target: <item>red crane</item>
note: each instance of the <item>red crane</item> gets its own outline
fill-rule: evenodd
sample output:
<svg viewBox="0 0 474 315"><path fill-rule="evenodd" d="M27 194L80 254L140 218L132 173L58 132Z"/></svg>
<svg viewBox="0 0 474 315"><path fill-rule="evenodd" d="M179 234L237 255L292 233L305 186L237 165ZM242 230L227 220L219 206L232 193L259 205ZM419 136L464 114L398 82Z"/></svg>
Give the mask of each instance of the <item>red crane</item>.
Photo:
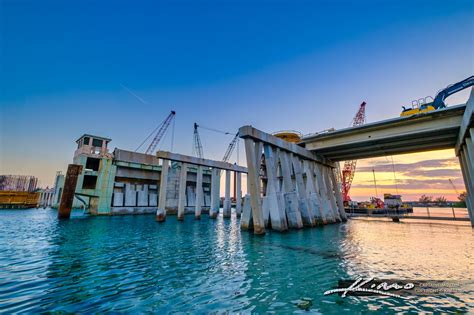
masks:
<svg viewBox="0 0 474 315"><path fill-rule="evenodd" d="M344 161L344 166L342 170L342 190L343 198L344 202L348 202L352 200L350 199L349 193L354 176L355 173L357 160ZM365 108L366 102L362 102L358 111L352 121L351 126L359 126L364 124L366 120L365 113Z"/></svg>

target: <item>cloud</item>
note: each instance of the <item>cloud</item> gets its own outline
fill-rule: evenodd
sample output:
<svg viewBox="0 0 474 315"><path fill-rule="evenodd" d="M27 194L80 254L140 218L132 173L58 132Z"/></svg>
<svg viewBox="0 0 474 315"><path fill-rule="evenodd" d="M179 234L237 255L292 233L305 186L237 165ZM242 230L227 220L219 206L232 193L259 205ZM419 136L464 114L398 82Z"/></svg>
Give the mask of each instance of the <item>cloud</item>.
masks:
<svg viewBox="0 0 474 315"><path fill-rule="evenodd" d="M448 167L452 168L456 166L459 171L459 163L457 158L449 158L447 159L437 159L421 161L416 162L412 163L394 163L393 165L384 161L376 161L373 166L365 166L357 168L357 172L372 172L373 168L377 172L393 172L394 169L398 173L407 173L411 174L414 170L444 168Z"/></svg>
<svg viewBox="0 0 474 315"><path fill-rule="evenodd" d="M367 199L375 192L375 188L372 174L372 170L375 170L378 191L379 195L385 193L392 193L397 192L401 194L406 198L415 200L422 194L435 195L433 196L443 195L455 201L457 196L455 189L460 192L465 190L464 183L460 169L459 162L456 157L445 157L439 152L432 153L426 152L424 156L408 155L397 159L402 159L392 165L390 159L375 159L367 161L362 161L356 169L356 176L350 194L358 199L363 200ZM428 159L432 154L439 158L433 159ZM451 178L456 189L449 183ZM420 161L421 158L425 159Z"/></svg>
<svg viewBox="0 0 474 315"><path fill-rule="evenodd" d="M408 189L413 189L440 190L445 190L450 193L453 191L452 186L448 180L444 179L398 179L396 185L393 181L389 183L387 180L381 181L377 181L377 187L380 189L392 189L401 188L405 190ZM357 188L374 188L374 184L373 181L362 181L357 184ZM457 178L453 180L454 185L458 188L464 187L464 183L461 178Z"/></svg>

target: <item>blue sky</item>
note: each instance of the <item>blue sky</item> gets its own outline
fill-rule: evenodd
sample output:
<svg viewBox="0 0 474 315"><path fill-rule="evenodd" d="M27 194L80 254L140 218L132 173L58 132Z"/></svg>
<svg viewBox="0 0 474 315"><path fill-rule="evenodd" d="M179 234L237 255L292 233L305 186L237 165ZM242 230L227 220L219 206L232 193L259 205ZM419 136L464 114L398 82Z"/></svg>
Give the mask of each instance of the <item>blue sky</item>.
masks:
<svg viewBox="0 0 474 315"><path fill-rule="evenodd" d="M240 126L249 124L268 132L292 128L307 134L332 127L347 127L362 100L367 102L367 120L372 121L398 116L402 105L409 105L413 99L435 94L439 89L473 74L474 1L112 1L49 1L1 0L0 5L0 59L1 173L30 174L38 176L45 185L53 183L55 170L64 170L72 158L76 138L85 132L112 137L112 147L134 150L148 134L173 109L177 111L175 130L175 151L187 154L192 152L193 122L214 128L235 132ZM231 137L202 130L201 134L205 157L221 159ZM461 93L447 102L452 104L465 101L467 94ZM120 86L126 86L147 102L142 103ZM169 149L170 137L169 133L161 148ZM239 159L244 160L243 145Z"/></svg>

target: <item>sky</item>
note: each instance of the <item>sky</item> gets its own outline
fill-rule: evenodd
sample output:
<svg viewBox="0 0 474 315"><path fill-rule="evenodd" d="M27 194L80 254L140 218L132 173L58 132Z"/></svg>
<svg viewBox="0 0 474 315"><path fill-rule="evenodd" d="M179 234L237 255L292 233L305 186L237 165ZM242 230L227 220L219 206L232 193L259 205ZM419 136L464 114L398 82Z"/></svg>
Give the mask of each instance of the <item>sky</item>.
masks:
<svg viewBox="0 0 474 315"><path fill-rule="evenodd" d="M402 106L411 105L411 100L435 94L444 87L472 75L474 68L474 1L469 1L246 1L66 1L0 0L0 174L29 174L38 176L43 186L52 185L56 170L65 170L72 159L76 139L85 132L111 138L110 147L134 150L153 129L174 109L177 113L174 125L160 145L161 149L174 151L185 154L192 154L193 123L234 133L243 125L250 125L267 132L291 128L306 134L330 128L348 127L362 100L367 102L367 122L398 117ZM454 152L449 151L394 157L396 187L385 187L391 191L395 188L414 199L423 192L456 196L446 177L452 177L460 191L464 189ZM360 161L352 192L357 199L365 199L375 194L370 179L374 167L382 187L393 185L393 171L388 173L386 165L392 157ZM221 159L232 137L202 129L201 138L206 158ZM448 105L464 103L469 95L463 91L448 99ZM239 149L239 163L246 164L242 144ZM440 183L431 182L436 175Z"/></svg>

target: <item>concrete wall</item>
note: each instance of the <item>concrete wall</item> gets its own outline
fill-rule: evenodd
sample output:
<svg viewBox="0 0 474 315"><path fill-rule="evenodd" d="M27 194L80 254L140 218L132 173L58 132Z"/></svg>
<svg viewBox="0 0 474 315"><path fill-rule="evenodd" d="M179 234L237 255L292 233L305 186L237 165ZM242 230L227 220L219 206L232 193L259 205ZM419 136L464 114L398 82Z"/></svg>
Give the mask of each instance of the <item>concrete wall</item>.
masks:
<svg viewBox="0 0 474 315"><path fill-rule="evenodd" d="M155 156L134 152L116 149L113 155L109 154L94 155L80 152L74 156L73 163L83 165L83 171L78 179L73 207L77 208L84 207L84 202L91 215L139 214L156 213L158 202L158 195L160 183L161 167L158 160ZM168 185L167 208L170 214L176 213L178 205L178 196L179 170L174 163L170 168L168 175ZM196 169L191 167L188 171L186 197L186 212L193 212L195 203ZM58 207L64 182L64 175L58 174L56 180L56 184L52 200L53 206ZM210 172L203 174L204 197L205 207L210 204ZM88 158L100 159L99 169L95 170L85 168ZM96 177L97 181L94 188L84 186L85 176Z"/></svg>

